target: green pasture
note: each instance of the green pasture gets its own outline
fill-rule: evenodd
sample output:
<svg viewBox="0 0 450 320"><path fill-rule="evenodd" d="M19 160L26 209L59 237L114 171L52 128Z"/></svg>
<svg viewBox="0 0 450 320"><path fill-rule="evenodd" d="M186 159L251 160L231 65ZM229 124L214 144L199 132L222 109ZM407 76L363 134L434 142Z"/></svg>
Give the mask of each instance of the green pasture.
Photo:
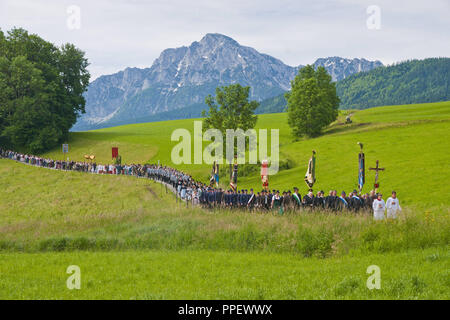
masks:
<svg viewBox="0 0 450 320"><path fill-rule="evenodd" d="M448 182L450 102L430 104L382 107L358 111L345 111L320 137L313 139L293 139L286 124L286 114L259 115L257 128L280 128L280 159L291 164L269 179L271 188L282 190L296 186L306 189L302 180L312 148L317 151L317 190L334 188L348 191L356 187L358 142L363 142L368 168L378 159L386 170L380 174L382 192L397 190L403 209L397 220L375 222L369 212L355 213L302 212L285 214L191 208L183 202L177 202L173 194L157 182L133 177L57 171L29 166L6 159L0 161L0 299L349 299L446 299L450 298L449 268L450 220ZM95 154L99 162L110 162L111 147L117 145L125 163L158 162L180 168L205 181L210 171L209 165L172 165L170 159L171 148L177 143L169 141L172 131L178 128L193 129L193 119L140 124L71 134L69 158L82 160L85 154ZM82 290L66 289L66 270L69 265L79 265L82 273ZM366 268L375 264L381 268L381 290L368 290ZM261 185L257 169L254 174L239 178L239 186L249 188ZM61 150L54 150L43 156L61 158ZM374 175L369 171L365 191L369 191ZM344 124L346 115L352 113L353 124ZM223 176L221 181L225 186L228 180Z"/></svg>
<svg viewBox="0 0 450 320"><path fill-rule="evenodd" d="M422 251L409 251L400 253L376 254L325 259L312 258L304 259L294 255L280 254L197 251L145 251L46 253L31 254L15 253L0 254L0 299L272 299L450 299L449 253L435 248ZM65 286L69 275L65 272L70 265L79 265L81 274L81 289L70 290ZM367 268L373 264L380 268L381 289L368 290L366 284L368 278Z"/></svg>
<svg viewBox="0 0 450 320"><path fill-rule="evenodd" d="M176 201L174 195L160 184L147 179L128 176L96 175L77 172L65 172L33 167L7 160L0 160L0 184L4 186L0 196L0 250L33 252L54 251L150 249L167 250L218 250L284 252L307 257L312 256L325 257L346 255L352 252L375 253L446 246L450 241L450 223L448 206L436 207L427 210L405 206L398 220L375 223L370 212L352 213L302 212L294 214L288 212L281 216L276 212L256 212L200 209L188 207L185 202Z"/></svg>

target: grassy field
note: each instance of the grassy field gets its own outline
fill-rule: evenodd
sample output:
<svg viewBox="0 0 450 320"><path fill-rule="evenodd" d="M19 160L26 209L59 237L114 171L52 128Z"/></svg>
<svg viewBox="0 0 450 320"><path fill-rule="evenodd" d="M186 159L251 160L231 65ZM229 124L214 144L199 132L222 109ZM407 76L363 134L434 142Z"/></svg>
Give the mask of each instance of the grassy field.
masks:
<svg viewBox="0 0 450 320"><path fill-rule="evenodd" d="M364 142L368 166L377 159L388 169L380 174L383 192L396 188L404 209L398 220L375 223L370 214L330 214L325 212L289 214L213 211L190 208L179 202L159 184L146 179L57 171L28 166L8 160L0 161L0 299L55 299L109 298L130 299L205 299L210 298L239 299L305 299L364 298L448 299L450 295L448 247L450 243L449 195L447 191L450 103L385 107L353 112L353 124L342 124L345 114L319 138L295 141L290 135L285 114L259 115L258 128L279 128L282 159L291 158L295 166L271 178L271 186L280 190L301 185L306 163L313 148L318 152L317 188L353 189L356 181L358 141ZM107 162L112 146L118 146L125 162L161 162L170 165L171 131L180 127L192 128L192 119L159 123L140 124L71 134L70 157L81 160L85 153L95 153L99 161ZM65 288L66 268L73 263L82 269L82 290L72 291ZM382 274L382 290L366 289L366 268L373 264L380 266ZM209 174L209 165L178 166L203 179ZM243 186L259 185L259 176L247 176L238 181ZM45 156L61 157L56 149Z"/></svg>
<svg viewBox="0 0 450 320"><path fill-rule="evenodd" d="M324 212L280 215L276 213L253 213L238 211L213 211L187 207L184 203L176 202L172 193L153 181L124 176L95 175L76 172L63 172L28 166L8 160L0 160L0 183L4 188L0 194L0 249L11 251L40 252L44 251L89 250L159 249L222 250L283 252L309 256L325 257L348 254L355 250L364 253L374 253L443 246L450 243L449 210L421 210L405 207L398 220L376 224L369 213L344 213L337 215Z"/></svg>
<svg viewBox="0 0 450 320"><path fill-rule="evenodd" d="M101 252L45 253L33 254L11 253L3 254L0 263L0 299L272 299L450 299L449 252L434 249L422 251L411 251L395 254L376 254L323 259L312 258L302 259L295 255L277 254L198 251L147 251ZM81 273L81 290L69 290L66 286L67 275L66 270L69 265L79 265ZM379 265L381 273L381 290L369 290L365 284L369 275L365 272L370 265Z"/></svg>

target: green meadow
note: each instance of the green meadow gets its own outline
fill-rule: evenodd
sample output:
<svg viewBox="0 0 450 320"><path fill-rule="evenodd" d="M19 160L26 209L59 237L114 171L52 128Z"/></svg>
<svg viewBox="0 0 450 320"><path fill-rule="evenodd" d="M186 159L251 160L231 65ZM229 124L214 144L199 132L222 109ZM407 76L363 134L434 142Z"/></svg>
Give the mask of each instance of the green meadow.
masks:
<svg viewBox="0 0 450 320"><path fill-rule="evenodd" d="M320 137L312 139L294 139L287 124L286 114L258 115L257 128L280 129L280 159L288 164L276 175L270 177L270 187L281 190L299 186L302 194L307 190L303 178L312 149L317 151L316 189L354 190L357 182L358 142L363 142L367 168L378 160L386 170L380 173L381 190L386 196L393 188L397 191L403 210L398 220L375 223L370 214L303 212L295 214L255 213L192 208L176 201L174 195L156 182L124 176L93 175L85 173L57 171L33 167L6 160L0 161L0 299L254 299L448 299L450 295L449 269L450 218L448 187L450 102L373 108L362 111L345 111ZM210 165L173 165L170 159L171 150L177 143L170 140L173 129L184 128L193 131L193 119L139 124L70 134L70 159L83 160L85 154L94 154L98 162L109 163L112 146L118 146L124 163L161 163L187 171L205 182L210 172ZM82 273L82 290L68 290L65 284L68 265L79 265ZM366 268L377 264L381 270L381 290L368 290ZM238 179L238 187L260 188L259 168ZM367 170L366 193L372 188L374 173ZM61 150L54 150L43 155L61 160ZM344 124L347 112L352 114L352 124ZM228 179L223 175L221 182L226 187Z"/></svg>
<svg viewBox="0 0 450 320"><path fill-rule="evenodd" d="M339 257L326 259L311 258L302 259L294 255L255 252L249 253L214 251L127 251L118 253L106 252L67 252L30 254L16 253L3 253L0 262L0 299L222 299L449 299L449 255L443 250L427 250L394 253ZM81 271L81 290L70 290L66 288L67 266L77 264ZM366 286L368 275L366 271L369 265L378 265L381 271L381 289L368 290Z"/></svg>

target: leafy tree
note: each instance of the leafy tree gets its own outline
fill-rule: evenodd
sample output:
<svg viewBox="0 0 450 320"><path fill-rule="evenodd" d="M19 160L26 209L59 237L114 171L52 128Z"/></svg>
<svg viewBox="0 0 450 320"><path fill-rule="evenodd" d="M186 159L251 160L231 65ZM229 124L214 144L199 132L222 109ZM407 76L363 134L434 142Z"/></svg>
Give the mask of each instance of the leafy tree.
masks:
<svg viewBox="0 0 450 320"><path fill-rule="evenodd" d="M288 118L288 123L291 127L295 136L302 136L304 135L312 137L319 135L325 127L337 119L339 103L339 99L336 93L335 84L330 76L323 67L318 67L316 71L312 65L307 65L299 71L299 73L291 83L291 91L286 93L285 96L287 102Z"/></svg>
<svg viewBox="0 0 450 320"><path fill-rule="evenodd" d="M232 129L236 130L238 128L245 130L252 128L256 125L257 117L254 113L255 109L260 105L257 101L248 101L250 87L243 87L239 84L233 84L228 86L224 86L216 88L216 98L209 95L204 99L209 108L209 112L203 111L201 115L207 118L203 121L206 128L215 128L225 132L226 129Z"/></svg>
<svg viewBox="0 0 450 320"><path fill-rule="evenodd" d="M90 76L87 70L88 62L84 57L84 53L68 43L59 48L37 36L22 29L13 29L5 35L0 30L0 145L20 150L34 152L41 152L53 147L67 139L69 130L76 121L78 115L84 112L85 102L83 95L87 88Z"/></svg>
<svg viewBox="0 0 450 320"><path fill-rule="evenodd" d="M257 120L257 116L253 114L255 110L260 104L256 101L249 101L250 86L243 87L239 84L233 84L228 86L224 86L216 88L216 97L209 95L204 99L209 108L208 113L203 109L202 116L207 118L203 122L204 129L213 128L220 130L224 134L223 140L226 144L226 129L241 129L245 131L255 127Z"/></svg>

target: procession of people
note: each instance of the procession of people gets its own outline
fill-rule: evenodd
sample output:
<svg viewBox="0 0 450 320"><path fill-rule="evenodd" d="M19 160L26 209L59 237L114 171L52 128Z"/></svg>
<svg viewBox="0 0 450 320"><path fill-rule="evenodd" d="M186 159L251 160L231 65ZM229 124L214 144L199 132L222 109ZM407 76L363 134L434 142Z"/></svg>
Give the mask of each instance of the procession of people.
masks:
<svg viewBox="0 0 450 320"><path fill-rule="evenodd" d="M157 164L137 164L123 165L119 163L111 164L98 164L92 161L88 162L55 160L0 149L0 157L17 161L25 164L57 170L67 170L99 174L127 175L155 180L169 186L180 200L184 201L194 206L199 206L212 209L229 209L267 212L272 211L278 214L284 214L302 211L308 212L325 211L337 213L346 211L350 212L373 213L374 220L385 220L385 213L387 209L387 218L397 219L397 213L401 208L395 191L392 192L392 196L385 202L382 197L381 193L377 193L373 190L369 193L362 194L355 189L347 194L344 190L339 195L337 190L330 190L326 196L322 190L314 194L311 188L302 196L297 186L289 190L280 191L275 189L269 190L267 187L257 191L253 189L238 189L231 183L229 189L222 189L213 179L207 184L194 180L191 175L179 170Z"/></svg>

